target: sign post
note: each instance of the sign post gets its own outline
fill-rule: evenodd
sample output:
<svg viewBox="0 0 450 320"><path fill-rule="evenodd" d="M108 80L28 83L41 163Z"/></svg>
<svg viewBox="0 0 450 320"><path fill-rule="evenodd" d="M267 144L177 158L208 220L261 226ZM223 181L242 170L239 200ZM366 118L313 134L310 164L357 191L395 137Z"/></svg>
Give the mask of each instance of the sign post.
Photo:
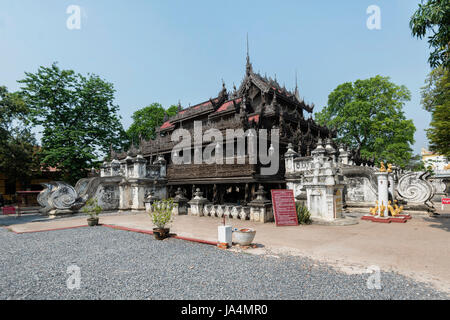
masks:
<svg viewBox="0 0 450 320"><path fill-rule="evenodd" d="M272 200L273 207L276 226L298 226L298 221L293 190L271 190Z"/></svg>

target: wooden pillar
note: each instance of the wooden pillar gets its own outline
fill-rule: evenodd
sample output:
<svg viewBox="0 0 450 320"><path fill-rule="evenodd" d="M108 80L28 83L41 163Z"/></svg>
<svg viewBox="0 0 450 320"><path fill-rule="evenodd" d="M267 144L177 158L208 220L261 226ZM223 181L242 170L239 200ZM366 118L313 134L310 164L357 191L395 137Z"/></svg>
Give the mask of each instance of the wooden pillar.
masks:
<svg viewBox="0 0 450 320"><path fill-rule="evenodd" d="M249 185L247 182L245 185L244 197L245 197L244 199L246 203L250 202L250 197L249 193L250 189L249 190Z"/></svg>

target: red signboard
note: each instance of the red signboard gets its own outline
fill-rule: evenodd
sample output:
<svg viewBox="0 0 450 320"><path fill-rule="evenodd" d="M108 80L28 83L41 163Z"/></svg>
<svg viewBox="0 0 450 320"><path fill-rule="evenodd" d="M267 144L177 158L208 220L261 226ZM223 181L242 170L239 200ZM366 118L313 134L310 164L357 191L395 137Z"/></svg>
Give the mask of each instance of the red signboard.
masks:
<svg viewBox="0 0 450 320"><path fill-rule="evenodd" d="M442 204L450 204L450 198L442 198Z"/></svg>
<svg viewBox="0 0 450 320"><path fill-rule="evenodd" d="M274 212L275 220L277 226L297 226L298 222L295 203L293 190L271 190L273 208Z"/></svg>

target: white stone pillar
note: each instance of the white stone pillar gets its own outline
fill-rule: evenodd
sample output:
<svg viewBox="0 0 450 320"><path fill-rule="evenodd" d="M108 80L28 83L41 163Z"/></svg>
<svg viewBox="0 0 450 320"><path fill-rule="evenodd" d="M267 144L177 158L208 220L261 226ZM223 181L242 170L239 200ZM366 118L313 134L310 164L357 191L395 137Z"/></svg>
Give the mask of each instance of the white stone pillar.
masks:
<svg viewBox="0 0 450 320"><path fill-rule="evenodd" d="M124 211L129 209L129 190L125 181L121 181L123 182L119 183L119 191L120 195L119 200L119 209L120 211Z"/></svg>
<svg viewBox="0 0 450 320"><path fill-rule="evenodd" d="M287 152L285 154L285 167L286 173L292 173L295 171L294 166L294 157L298 156L297 155L297 154L293 149L293 147L291 143L289 143Z"/></svg>
<svg viewBox="0 0 450 320"><path fill-rule="evenodd" d="M166 161L163 156L159 156L156 162L154 162L160 166L160 176L161 178L165 178L166 176Z"/></svg>
<svg viewBox="0 0 450 320"><path fill-rule="evenodd" d="M138 179L145 178L146 174L146 162L147 162L143 157L143 156L139 154L136 157L133 161L133 169L134 167L133 173L133 177Z"/></svg>
<svg viewBox="0 0 450 320"><path fill-rule="evenodd" d="M145 208L144 204L145 196L145 192L144 187L136 183L131 184L132 202L132 209L135 210L144 210Z"/></svg>
<svg viewBox="0 0 450 320"><path fill-rule="evenodd" d="M378 215L381 216L381 213L383 213L383 216L386 217L388 216L388 173L386 172L376 172L375 175L377 176L378 184L378 204L379 206ZM381 208L382 204L385 208L384 211L385 212L381 212Z"/></svg>

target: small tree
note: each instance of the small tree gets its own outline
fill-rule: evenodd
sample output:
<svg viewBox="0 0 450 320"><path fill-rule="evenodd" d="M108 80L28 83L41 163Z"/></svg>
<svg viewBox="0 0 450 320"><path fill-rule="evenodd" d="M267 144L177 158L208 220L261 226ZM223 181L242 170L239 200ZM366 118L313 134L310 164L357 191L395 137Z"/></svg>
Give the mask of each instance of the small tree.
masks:
<svg viewBox="0 0 450 320"><path fill-rule="evenodd" d="M98 201L96 198L92 198L88 200L82 210L85 214L89 215L92 219L98 218L99 214L102 212L102 208L103 207L99 206Z"/></svg>
<svg viewBox="0 0 450 320"><path fill-rule="evenodd" d="M173 199L163 199L165 200L155 201L152 205L152 210L149 214L152 219L153 224L160 229L164 229L166 225L171 222L173 209L177 204L173 202Z"/></svg>

